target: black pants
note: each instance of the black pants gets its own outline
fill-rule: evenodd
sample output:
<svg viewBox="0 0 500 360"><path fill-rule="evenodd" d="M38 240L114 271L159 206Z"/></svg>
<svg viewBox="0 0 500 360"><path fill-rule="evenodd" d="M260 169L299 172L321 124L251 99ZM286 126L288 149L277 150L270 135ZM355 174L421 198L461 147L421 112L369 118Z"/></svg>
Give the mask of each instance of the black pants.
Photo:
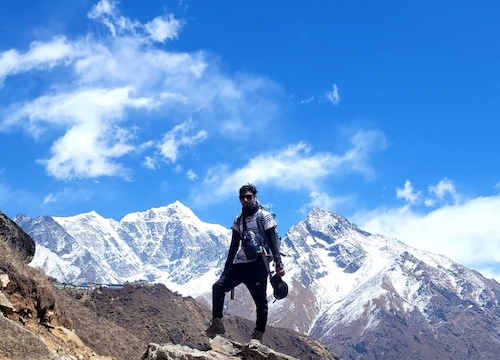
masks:
<svg viewBox="0 0 500 360"><path fill-rule="evenodd" d="M238 264L233 264L220 278L213 286L212 299L212 312L214 318L222 318L225 295L225 293L242 283L246 285L253 299L256 306L256 330L264 332L267 322L268 310L267 293L267 269L260 258L250 263Z"/></svg>

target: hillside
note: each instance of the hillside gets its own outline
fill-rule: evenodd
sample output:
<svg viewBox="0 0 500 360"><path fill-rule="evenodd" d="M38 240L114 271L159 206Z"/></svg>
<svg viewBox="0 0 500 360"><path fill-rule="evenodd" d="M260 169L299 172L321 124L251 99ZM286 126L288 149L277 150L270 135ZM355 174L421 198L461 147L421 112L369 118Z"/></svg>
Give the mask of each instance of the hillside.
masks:
<svg viewBox="0 0 500 360"><path fill-rule="evenodd" d="M6 234L0 236L0 277L1 281L0 302L0 328L2 335L0 339L0 359L90 359L94 360L117 359L140 359L148 348L149 343L168 344L177 344L204 351L211 349L211 343L203 333L210 319L209 310L191 298L172 292L163 285L130 284L120 288L98 288L92 291L70 288L59 288L41 271L28 266L21 256L22 252L12 248L13 241L6 242ZM270 327L263 343L276 351L285 353L300 359L333 359L332 355L315 340L290 330ZM243 344L247 342L253 329L253 322L232 316L226 319L227 337Z"/></svg>
<svg viewBox="0 0 500 360"><path fill-rule="evenodd" d="M84 359L103 360L107 358L97 356L93 350L83 344L72 332L66 329L72 329L71 308L67 308L57 300L58 292L52 285L43 272L33 269L25 264L16 251L0 237L0 275L1 279L0 300L0 334L0 359L20 360L33 359L57 359L65 356Z"/></svg>
<svg viewBox="0 0 500 360"><path fill-rule="evenodd" d="M500 284L441 255L413 248L396 239L366 232L338 214L314 208L304 220L291 227L282 240L282 250L285 254L286 279L290 289L288 298L272 303L272 289L268 289L269 301L269 325L295 330L315 338L336 354L346 359L397 359L436 355L442 359L491 359L500 347ZM32 265L45 269L51 275L65 282L132 282L138 279L146 279L153 283L162 284L184 296L192 297L209 307L211 300L211 286L219 275L227 253L229 230L220 225L203 223L189 208L178 202L169 205L127 215L119 221L103 218L94 211L65 218L40 217L33 219L23 216L16 217L16 222L37 241L37 249ZM226 314L242 316L253 322L255 316L253 303L244 286L236 288L236 299L226 301Z"/></svg>

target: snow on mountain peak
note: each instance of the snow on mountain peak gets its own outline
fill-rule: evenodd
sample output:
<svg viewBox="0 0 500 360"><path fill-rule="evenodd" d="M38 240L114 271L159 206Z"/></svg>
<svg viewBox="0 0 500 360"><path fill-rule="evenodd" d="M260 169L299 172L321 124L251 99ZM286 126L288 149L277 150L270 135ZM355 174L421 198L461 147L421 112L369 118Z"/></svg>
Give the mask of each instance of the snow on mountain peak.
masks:
<svg viewBox="0 0 500 360"><path fill-rule="evenodd" d="M373 338L382 339L388 331L391 337L402 335L401 329L412 332L412 326L400 327L405 324L417 324L424 333L433 335L437 326L448 319L465 319L498 314L498 284L486 281L482 276L442 256L410 247L396 239L365 232L338 214L320 209L312 209L305 220L291 227L282 241L283 260L286 268L290 294L284 301L270 304L270 323L306 332L334 346L339 338L353 339L361 344L361 336L368 336L366 344L373 344ZM211 284L215 281L225 260L231 231L221 225L204 223L185 205L177 201L169 205L125 215L119 222L103 218L94 211L67 218L54 218L79 245L70 253L60 253L61 259L71 261L70 265L62 260L56 264L48 252L42 253L37 263L47 268L51 267L54 274L81 271L87 278L128 280L138 278L156 282L161 281L184 295L199 296L210 300ZM480 331L490 331L487 320L469 322ZM293 312L280 312L272 307L293 308ZM227 306L236 310L240 303L229 302ZM40 240L44 238L40 232L32 231ZM242 300L241 305L245 310L249 305ZM66 245L60 249L74 249ZM88 249L88 253L82 253L82 249ZM420 349L428 345L424 341ZM47 232L54 228L47 226Z"/></svg>
<svg viewBox="0 0 500 360"><path fill-rule="evenodd" d="M173 217L177 218L188 219L197 219L196 215L187 207L177 200L173 203L168 205L149 209L145 211L140 212L136 212L125 215L121 220L121 222L134 222L138 220L145 221L164 221Z"/></svg>
<svg viewBox="0 0 500 360"><path fill-rule="evenodd" d="M166 222L176 222L194 226L201 231L205 231L209 233L224 234L228 231L223 225L206 223L199 219L190 208L186 206L177 199L174 203L164 206L154 208L141 212L136 212L125 215L120 221L120 223L134 223L138 221L143 222L157 222L161 223Z"/></svg>

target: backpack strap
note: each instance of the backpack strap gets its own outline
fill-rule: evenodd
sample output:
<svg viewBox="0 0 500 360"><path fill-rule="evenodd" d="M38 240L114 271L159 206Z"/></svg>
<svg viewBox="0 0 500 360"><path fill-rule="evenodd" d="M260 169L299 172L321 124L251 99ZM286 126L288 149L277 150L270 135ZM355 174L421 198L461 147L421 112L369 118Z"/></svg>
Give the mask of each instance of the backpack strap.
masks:
<svg viewBox="0 0 500 360"><path fill-rule="evenodd" d="M266 243L265 245L267 245L269 241L268 241L266 233L264 228L262 211L260 208L257 212L256 222L258 227L259 231L264 239Z"/></svg>
<svg viewBox="0 0 500 360"><path fill-rule="evenodd" d="M237 222L240 232L240 239L242 238L244 230L245 230L245 225L246 225L242 214L239 214L237 218ZM243 222L242 220L243 218Z"/></svg>
<svg viewBox="0 0 500 360"><path fill-rule="evenodd" d="M265 242L264 246L263 247L264 251L262 253L262 258L267 271L270 278L272 277L272 272L270 271L269 264L270 260L269 259L270 255L266 249L266 245L268 246L269 241L266 234L264 227L263 220L262 209L259 209L257 212L256 222L259 230Z"/></svg>

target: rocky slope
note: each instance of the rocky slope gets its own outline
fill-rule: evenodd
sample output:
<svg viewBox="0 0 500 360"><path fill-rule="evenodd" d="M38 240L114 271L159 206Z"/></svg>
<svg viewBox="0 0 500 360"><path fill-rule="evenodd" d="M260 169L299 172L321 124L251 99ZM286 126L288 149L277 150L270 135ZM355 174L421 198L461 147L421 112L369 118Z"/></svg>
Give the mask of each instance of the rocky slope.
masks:
<svg viewBox="0 0 500 360"><path fill-rule="evenodd" d="M356 359L384 358L389 359L411 358L415 354L436 354L443 359L490 358L500 347L500 285L442 256L412 248L397 240L368 233L338 214L313 208L305 220L289 229L282 243L290 293L286 299L270 304L269 324L295 330L313 336L343 358ZM44 217L35 219L16 217L16 221L40 243L32 264L43 268L54 276L60 272L66 279L122 281L140 279L166 284L168 288L193 297L210 306L211 286L219 274L226 256L229 231L221 226L203 223L191 210L180 203L176 202L170 205L127 215L121 220L104 219L94 212L63 218ZM236 300L226 302L227 314L243 314L251 321L255 316L252 301L244 286L236 288Z"/></svg>
<svg viewBox="0 0 500 360"><path fill-rule="evenodd" d="M42 271L29 267L20 255L19 250L11 247L18 241L8 237L16 235L0 236L0 282L1 286L0 299L0 359L51 359L55 360L82 359L102 360L107 359L125 359L154 358L163 347L177 349L166 358L175 359L189 358L196 351L213 357L218 351L203 333L210 318L209 311L193 299L170 291L163 285L130 284L122 288L98 288L94 290L70 288L56 288ZM311 338L286 329L270 328L259 350L251 349L246 345L253 327L252 321L229 316L226 320L227 336L234 341L219 340L231 345L217 355L219 359L234 359L233 355L247 350L253 359L287 359L292 356L301 359L331 359L335 358L320 344ZM9 224L10 219L2 218L0 225ZM152 352L150 343L160 344ZM279 354L280 350L290 355Z"/></svg>

